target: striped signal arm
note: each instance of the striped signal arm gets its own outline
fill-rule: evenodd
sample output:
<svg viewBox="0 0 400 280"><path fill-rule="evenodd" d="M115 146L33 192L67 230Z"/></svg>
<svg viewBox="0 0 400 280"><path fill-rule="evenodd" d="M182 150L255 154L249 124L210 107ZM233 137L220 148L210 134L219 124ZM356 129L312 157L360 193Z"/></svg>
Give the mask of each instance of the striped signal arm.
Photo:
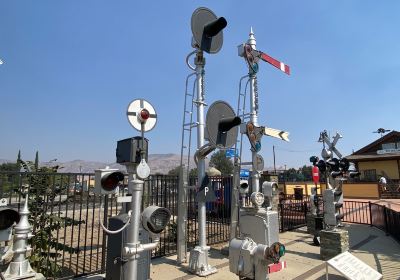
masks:
<svg viewBox="0 0 400 280"><path fill-rule="evenodd" d="M290 75L290 67L284 63L279 61L264 53L260 51L259 50L260 56L260 58L264 61L272 65L282 71L288 75Z"/></svg>

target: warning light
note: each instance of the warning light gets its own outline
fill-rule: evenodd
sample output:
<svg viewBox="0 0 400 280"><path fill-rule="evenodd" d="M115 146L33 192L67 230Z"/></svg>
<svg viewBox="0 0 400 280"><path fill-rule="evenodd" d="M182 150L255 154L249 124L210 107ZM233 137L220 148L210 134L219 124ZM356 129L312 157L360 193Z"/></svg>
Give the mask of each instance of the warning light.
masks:
<svg viewBox="0 0 400 280"><path fill-rule="evenodd" d="M146 109L142 109L140 113L140 116L141 120L146 121L150 116L150 114L148 110Z"/></svg>

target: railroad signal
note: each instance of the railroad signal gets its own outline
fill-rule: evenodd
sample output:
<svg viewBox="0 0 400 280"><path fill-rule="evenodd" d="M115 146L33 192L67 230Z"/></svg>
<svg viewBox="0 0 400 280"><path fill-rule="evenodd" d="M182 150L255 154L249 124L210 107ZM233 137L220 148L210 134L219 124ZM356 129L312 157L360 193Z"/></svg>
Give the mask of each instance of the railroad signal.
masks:
<svg viewBox="0 0 400 280"><path fill-rule="evenodd" d="M141 216L142 220L142 224L144 228L145 229L150 233L154 235L157 235L161 233L169 223L171 215L170 211L166 208L153 205L144 209Z"/></svg>
<svg viewBox="0 0 400 280"><path fill-rule="evenodd" d="M237 137L238 133L238 127L241 123L241 119L235 115L234 111L230 105L224 101L217 101L211 104L207 112L206 119L206 130L208 135L208 139L212 146L220 148L230 148L236 144Z"/></svg>
<svg viewBox="0 0 400 280"><path fill-rule="evenodd" d="M258 63L260 59L270 64L283 72L288 75L290 75L290 67L284 63L260 51L253 49L253 47L249 44L242 44L238 46L238 52L239 56L244 57L250 69L255 73L257 73L259 68Z"/></svg>
<svg viewBox="0 0 400 280"><path fill-rule="evenodd" d="M249 192L249 185L248 180L240 180L240 184L239 191L241 194L244 194Z"/></svg>
<svg viewBox="0 0 400 280"><path fill-rule="evenodd" d="M118 187L120 182L124 180L124 174L117 169L111 169L107 166L105 169L101 169L95 170L95 184L94 193L105 195L118 193L119 189Z"/></svg>
<svg viewBox="0 0 400 280"><path fill-rule="evenodd" d="M316 165L319 160L320 159L316 156L311 156L310 159L310 161L313 165L314 167Z"/></svg>
<svg viewBox="0 0 400 280"><path fill-rule="evenodd" d="M218 17L209 9L204 7L200 7L195 10L192 15L191 22L191 26L193 37L193 47L197 48L208 53L217 53L222 48L223 42L223 34L222 30L227 26L227 20L223 17L216 18Z"/></svg>
<svg viewBox="0 0 400 280"><path fill-rule="evenodd" d="M143 99L134 99L128 106L127 112L127 116L128 120L132 127L141 132L145 132L149 131L155 127L157 120L157 115L154 108L150 103Z"/></svg>

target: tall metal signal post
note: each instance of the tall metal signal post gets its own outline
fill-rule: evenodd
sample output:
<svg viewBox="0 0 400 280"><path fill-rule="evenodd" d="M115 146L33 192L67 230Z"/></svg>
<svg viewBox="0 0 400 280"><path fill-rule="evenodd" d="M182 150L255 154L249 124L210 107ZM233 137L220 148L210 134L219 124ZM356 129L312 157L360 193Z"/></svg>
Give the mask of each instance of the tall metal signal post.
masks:
<svg viewBox="0 0 400 280"><path fill-rule="evenodd" d="M290 75L290 68L285 64L256 49L256 41L252 28L247 43L238 46L238 55L244 58L248 67L248 74L240 79L238 109L237 114L242 120L240 132L248 137L251 146L252 162L242 162L242 140L240 144L239 159L235 157L235 167L247 165L252 166L251 178L250 182L238 180L239 174L234 174L235 178L232 192L231 221L229 252L230 271L243 278L261 280L269 279L268 274L278 271L285 267L285 262L280 262L280 258L285 254L285 246L279 242L279 232L278 213L275 209L277 205L275 199L278 187L276 182L265 182L260 186L260 174L264 167L264 160L259 153L261 149L261 137L266 135L288 141L288 132L259 125L258 115L259 105L258 98L257 75L259 68L258 63L260 59L276 67L285 73ZM245 202L241 203L240 210L237 201L238 191L244 198L250 189L249 184L251 188L250 205ZM250 96L249 113L246 113L246 95L247 83L250 89ZM247 82L244 93L241 92L241 82L247 78Z"/></svg>
<svg viewBox="0 0 400 280"><path fill-rule="evenodd" d="M187 203L187 185L190 166L190 153L192 129L197 127L197 149L194 155L197 167L198 186L202 186L205 178L205 156L217 148L217 144L211 141L212 136L208 130L208 138L205 137L206 124L205 119L205 84L204 80L206 59L205 61L204 53L216 54L222 48L223 40L223 35L222 30L227 26L227 21L222 17L218 17L209 9L202 7L195 10L191 17L192 41L192 46L195 50L187 56L186 61L189 68L195 72L187 76L186 82L185 103L182 136L181 163L181 172L178 198L180 205L178 213L178 262L186 262L186 243ZM210 274L215 273L217 269L208 264L208 254L209 248L206 241L206 197L202 198L200 190L198 194L198 212L199 244L190 252L189 263L189 270L194 273L200 276L206 276ZM189 80L191 76L195 76L195 86L192 94L187 92ZM196 122L193 121L193 109L195 105L197 108L197 115ZM225 128L223 124L220 129L225 130L225 135L233 127L229 126ZM190 64L189 59L192 55L195 55L194 61L195 67ZM221 106L229 111L229 105L220 103L217 107ZM187 162L185 165L183 153L187 152ZM228 123L235 122L234 117L226 120ZM215 119L216 115L210 117L210 119ZM218 126L216 132L218 134L220 130ZM209 144L204 140L210 140Z"/></svg>

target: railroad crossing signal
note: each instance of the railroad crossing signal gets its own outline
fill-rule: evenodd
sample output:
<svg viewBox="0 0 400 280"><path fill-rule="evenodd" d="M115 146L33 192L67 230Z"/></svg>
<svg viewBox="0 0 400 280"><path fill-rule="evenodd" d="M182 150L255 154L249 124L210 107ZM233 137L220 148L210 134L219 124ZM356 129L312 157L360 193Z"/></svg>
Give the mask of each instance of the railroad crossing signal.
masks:
<svg viewBox="0 0 400 280"><path fill-rule="evenodd" d="M324 152L323 157L327 159L329 157L333 158L332 157L332 152L336 154L339 157L337 158L342 158L342 155L335 147L339 139L343 137L337 132L336 131L336 135L333 138L333 142L331 142L329 138L326 129L325 131L320 133L320 137L318 141L319 142L321 142L327 145L328 147L329 153L324 147L323 154Z"/></svg>

